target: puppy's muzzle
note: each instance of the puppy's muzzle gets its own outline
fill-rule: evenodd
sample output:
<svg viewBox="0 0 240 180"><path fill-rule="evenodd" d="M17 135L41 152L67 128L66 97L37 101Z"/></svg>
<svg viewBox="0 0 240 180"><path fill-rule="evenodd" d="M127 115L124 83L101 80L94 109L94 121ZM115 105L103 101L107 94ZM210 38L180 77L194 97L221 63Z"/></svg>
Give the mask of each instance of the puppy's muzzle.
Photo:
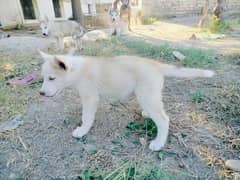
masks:
<svg viewBox="0 0 240 180"><path fill-rule="evenodd" d="M39 93L41 96L45 96L45 92L40 91Z"/></svg>

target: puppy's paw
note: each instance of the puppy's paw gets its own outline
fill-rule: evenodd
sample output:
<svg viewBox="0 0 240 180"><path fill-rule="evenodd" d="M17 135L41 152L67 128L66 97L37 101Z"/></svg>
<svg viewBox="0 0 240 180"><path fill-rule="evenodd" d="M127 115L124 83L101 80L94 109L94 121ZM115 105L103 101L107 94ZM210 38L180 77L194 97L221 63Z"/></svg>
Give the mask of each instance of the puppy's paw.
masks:
<svg viewBox="0 0 240 180"><path fill-rule="evenodd" d="M72 136L76 138L80 138L85 135L85 134L82 128L80 127L78 127L72 132Z"/></svg>
<svg viewBox="0 0 240 180"><path fill-rule="evenodd" d="M149 146L149 149L153 151L159 151L164 145L163 143L163 145L160 143L158 142L160 141L155 140L151 141L151 142Z"/></svg>

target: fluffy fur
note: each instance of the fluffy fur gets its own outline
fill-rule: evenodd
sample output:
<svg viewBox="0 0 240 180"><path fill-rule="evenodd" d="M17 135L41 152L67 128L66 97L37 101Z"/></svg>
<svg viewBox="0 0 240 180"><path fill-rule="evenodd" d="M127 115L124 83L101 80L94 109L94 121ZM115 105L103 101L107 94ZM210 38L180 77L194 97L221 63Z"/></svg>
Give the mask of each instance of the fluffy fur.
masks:
<svg viewBox="0 0 240 180"><path fill-rule="evenodd" d="M81 49L82 47L82 43L81 38L85 32L84 28L81 25L74 21L66 20L59 20L57 21L49 20L46 16L44 20L40 22L40 26L41 30L43 36L49 37L55 39L56 39L58 48L61 50L65 49L64 48L64 37L71 36L75 41L75 47Z"/></svg>
<svg viewBox="0 0 240 180"><path fill-rule="evenodd" d="M70 86L76 88L80 95L83 109L82 122L81 127L77 127L72 133L73 137L79 138L87 134L93 124L99 101L102 97L107 98L111 100L115 100L127 98L130 94L134 93L140 105L146 114L153 119L157 127L158 131L156 138L151 142L149 148L154 151L160 150L164 145L168 135L169 123L169 119L164 110L161 92L163 88L164 76L184 77L188 78L195 77L213 77L214 71L186 68L179 68L171 65L163 64L153 60L135 56L100 57L82 56L56 55L50 55L40 52L45 61L42 68L42 76L45 78L39 94L46 96L53 96L57 94L65 88Z"/></svg>

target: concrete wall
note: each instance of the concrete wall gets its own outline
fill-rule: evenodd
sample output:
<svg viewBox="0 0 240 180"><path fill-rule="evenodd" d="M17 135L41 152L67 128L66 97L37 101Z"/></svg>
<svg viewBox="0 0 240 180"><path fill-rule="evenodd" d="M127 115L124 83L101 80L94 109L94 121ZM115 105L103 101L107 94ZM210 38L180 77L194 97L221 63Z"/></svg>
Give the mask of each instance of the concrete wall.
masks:
<svg viewBox="0 0 240 180"><path fill-rule="evenodd" d="M8 26L15 25L21 23L22 23L22 18L23 18L19 7L20 7L18 0L9 0L5 1L1 0L0 3L0 21L3 27L4 26Z"/></svg>
<svg viewBox="0 0 240 180"><path fill-rule="evenodd" d="M201 13L201 9L204 5L205 4L205 0L142 0L142 13L144 17L153 16L161 17L168 16L179 16L195 14L199 14ZM233 13L238 12L239 14L240 10L240 0L226 0L227 8L228 11ZM215 6L216 0L210 0L210 7L211 9Z"/></svg>
<svg viewBox="0 0 240 180"><path fill-rule="evenodd" d="M46 16L50 19L56 19L55 17L53 5L52 0L32 0L33 2L36 18L35 20L25 20L23 15L22 8L20 2L20 0L0 0L0 21L4 29L5 28L9 28L14 27L18 25L24 25L35 24L39 23L39 21L44 19L45 15ZM61 3L61 6L62 18L56 18L59 19L67 19L72 16L72 10L71 1L69 0L61 0L60 5Z"/></svg>

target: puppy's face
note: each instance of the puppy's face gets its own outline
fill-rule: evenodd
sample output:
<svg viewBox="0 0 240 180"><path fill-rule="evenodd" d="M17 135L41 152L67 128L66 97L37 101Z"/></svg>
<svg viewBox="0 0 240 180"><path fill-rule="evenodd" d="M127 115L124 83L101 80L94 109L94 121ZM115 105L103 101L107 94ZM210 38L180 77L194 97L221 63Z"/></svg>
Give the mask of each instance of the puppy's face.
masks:
<svg viewBox="0 0 240 180"><path fill-rule="evenodd" d="M42 71L41 74L43 77L43 82L42 86L40 90L40 95L50 97L54 96L61 92L65 87L69 86L68 76L69 72L69 67L65 61L64 60L63 61L61 55L60 57L52 55L49 55L40 51L40 53L43 59L44 59L44 63L42 67Z"/></svg>
<svg viewBox="0 0 240 180"><path fill-rule="evenodd" d="M112 22L115 22L117 19L119 15L117 10L111 9L110 8L108 12L111 18Z"/></svg>
<svg viewBox="0 0 240 180"><path fill-rule="evenodd" d="M41 21L40 24L41 32L43 36L47 37L49 34L49 26L48 28L49 24L48 21L44 20L45 21Z"/></svg>

